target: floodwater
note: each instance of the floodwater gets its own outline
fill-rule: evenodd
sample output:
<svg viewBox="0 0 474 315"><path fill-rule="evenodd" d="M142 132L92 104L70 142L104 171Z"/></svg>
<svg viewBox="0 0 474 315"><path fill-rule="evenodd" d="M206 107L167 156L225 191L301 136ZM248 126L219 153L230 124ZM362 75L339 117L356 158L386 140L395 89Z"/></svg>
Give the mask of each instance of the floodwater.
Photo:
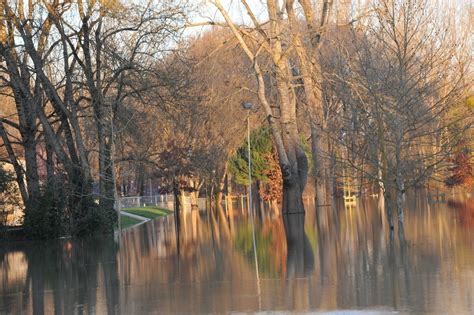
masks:
<svg viewBox="0 0 474 315"><path fill-rule="evenodd" d="M311 205L307 205L307 214L280 218L270 211L256 217L254 224L237 208L230 217L224 210L212 214L196 211L182 214L177 222L173 215L123 231L120 237L104 236L80 241L64 240L9 245L0 247L0 313L60 314L237 313L269 312L282 313L414 314L425 313L448 314L471 314L474 309L474 199L448 204L428 204L425 199L416 199L406 213L405 242L390 241L385 224L372 201L368 200L351 209L324 209L317 217Z"/></svg>

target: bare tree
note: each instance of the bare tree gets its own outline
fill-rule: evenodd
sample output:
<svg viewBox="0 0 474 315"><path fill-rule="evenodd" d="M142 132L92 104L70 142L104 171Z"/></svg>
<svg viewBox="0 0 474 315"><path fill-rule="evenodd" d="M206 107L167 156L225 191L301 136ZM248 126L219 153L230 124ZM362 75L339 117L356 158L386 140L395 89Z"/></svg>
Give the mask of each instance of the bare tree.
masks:
<svg viewBox="0 0 474 315"><path fill-rule="evenodd" d="M271 128L276 147L283 176L284 196L283 206L284 212L300 212L304 211L301 197L306 184L308 169L308 162L300 143L300 131L298 127L297 112L297 98L295 92L295 83L298 78L302 79L306 98L309 105L315 108L315 114L312 118L317 126L321 114L318 84L312 76L318 64L314 54L309 53L304 45L303 37L299 30L299 18L295 12L296 1L288 1L282 6L279 1L268 0L264 5L269 20L260 22L247 1L240 1L242 8L247 14L253 26L237 24L219 1L210 1L218 9L225 21L225 25L231 29L239 44L252 63L257 82L259 99ZM312 49L317 49L323 28L327 22L331 1L323 1L321 21L317 25L313 5L308 1L299 1L307 27L306 38L310 40ZM269 73L273 79L277 97L274 104L267 94L268 86L262 64L262 55L267 55ZM322 144L318 135L314 134L314 157L317 171L321 166L320 155L322 151ZM301 72L295 70L295 65L299 65ZM320 188L318 194L324 194ZM324 199L318 195L318 200Z"/></svg>
<svg viewBox="0 0 474 315"><path fill-rule="evenodd" d="M116 215L112 208L114 197L112 151L114 118L128 98L134 98L139 101L141 92L148 87L142 83L149 68L161 55L173 36L178 36L184 10L173 1L157 2L151 1L146 4L123 4L117 1L79 1L75 3L55 1L51 2L35 1L1 2L2 17L1 30L2 38L0 50L4 63L3 83L9 90L17 105L18 121L2 119L2 125L7 124L21 130L26 161L26 186L23 193L28 211L29 199L41 196L37 149L42 145L47 155L48 180L66 175L68 187L66 230L78 235L91 227L89 221L104 220L95 229L111 229ZM99 182L99 195L101 210L96 213L92 204L93 181L97 177ZM24 181L21 168L16 166L19 185ZM4 142L11 142L2 131ZM10 154L10 158L14 164L17 158ZM44 143L39 142L40 136L44 138ZM99 168L96 174L95 164Z"/></svg>
<svg viewBox="0 0 474 315"><path fill-rule="evenodd" d="M420 184L427 179L445 162L450 150L450 145L446 135L447 127L463 117L446 115L457 104L465 91L468 74L468 60L460 52L465 39L453 37L453 29L446 26L427 1L393 0L382 0L373 5L372 12L362 24L354 28L350 40L341 41L338 50L345 52L337 63L337 70L331 76L338 99L342 102L341 113L346 120L345 127L339 139L339 144L357 153L369 167L346 160L354 169L362 171L370 178L378 183L383 192L390 229L394 227L391 208L395 206L397 210L399 233L403 235L403 201L407 189Z"/></svg>

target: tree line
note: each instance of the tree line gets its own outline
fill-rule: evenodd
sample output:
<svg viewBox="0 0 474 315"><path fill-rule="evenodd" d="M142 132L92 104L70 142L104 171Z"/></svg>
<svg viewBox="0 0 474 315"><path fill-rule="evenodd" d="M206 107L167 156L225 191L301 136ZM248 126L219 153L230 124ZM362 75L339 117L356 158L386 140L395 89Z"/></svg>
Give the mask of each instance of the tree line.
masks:
<svg viewBox="0 0 474 315"><path fill-rule="evenodd" d="M349 1L266 1L257 8L246 0L237 1L231 11L219 0L208 0L206 10L216 10L212 18L196 18L193 14L198 8L178 0L138 2L112 1L5 1L0 1L0 78L3 102L0 123L2 161L12 165L15 179L25 208L24 227L29 237L49 237L110 231L116 219L114 200L121 195L145 193L147 178L174 192L177 197L189 192L195 205L200 194L213 195L219 204L229 179L244 185L246 177L244 141L247 114L261 144L253 149L255 179L269 182L261 189L264 199L281 199L283 214L304 212L302 196L310 179L318 207L334 202L344 181L349 178L358 192L376 194L393 231L395 214L402 232L404 197L407 191L433 181L456 185L472 185L472 108L469 104L472 93L472 70L469 26L472 22L472 7L464 6L457 11L425 1L405 0L376 0L357 6ZM240 107L243 102L254 103L256 110L251 114ZM208 27L199 35L189 35L186 31L201 26Z"/></svg>

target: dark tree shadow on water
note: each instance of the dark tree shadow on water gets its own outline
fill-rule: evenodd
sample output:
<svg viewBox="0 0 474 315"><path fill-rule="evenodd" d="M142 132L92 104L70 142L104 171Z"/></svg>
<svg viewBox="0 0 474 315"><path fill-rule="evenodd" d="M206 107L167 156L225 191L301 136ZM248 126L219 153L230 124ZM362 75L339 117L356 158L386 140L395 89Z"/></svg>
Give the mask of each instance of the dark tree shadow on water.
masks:
<svg viewBox="0 0 474 315"><path fill-rule="evenodd" d="M15 303L10 303L12 310L2 309L8 313L25 312L29 309L35 314L46 314L54 310L54 314L92 314L97 312L97 292L102 291L106 299L105 306L108 314L118 314L119 302L119 282L117 256L118 246L111 235L101 235L103 236L77 240L54 240L30 243L18 246L13 250L22 252L25 258L26 272L23 282L21 304ZM9 288L1 288L6 291Z"/></svg>
<svg viewBox="0 0 474 315"><path fill-rule="evenodd" d="M287 245L287 278L305 277L311 274L314 269L314 255L313 250L304 229L305 215L304 213L300 213L296 214L283 214L283 220L285 229Z"/></svg>

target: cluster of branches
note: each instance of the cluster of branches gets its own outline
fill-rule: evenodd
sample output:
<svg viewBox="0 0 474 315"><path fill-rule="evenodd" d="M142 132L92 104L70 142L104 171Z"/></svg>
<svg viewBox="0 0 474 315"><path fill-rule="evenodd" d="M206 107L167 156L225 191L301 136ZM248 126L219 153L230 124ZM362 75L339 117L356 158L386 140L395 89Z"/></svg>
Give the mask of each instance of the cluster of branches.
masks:
<svg viewBox="0 0 474 315"><path fill-rule="evenodd" d="M4 1L0 2L0 80L6 107L0 117L0 132L4 161L12 164L25 207L25 227L57 226L57 233L78 234L110 229L115 219L112 202L118 194L143 193L145 176L159 178L178 194L189 190L196 200L203 187L212 195L223 191L229 163L244 141L246 115L250 115L253 129L266 120L273 141L271 158L277 157L280 170L272 173L282 186L283 212L304 212L302 197L312 163L317 205L325 205L337 192L346 175L354 177L361 192L371 188L387 206L396 205L401 225L403 221L403 197L408 188L422 185L427 179L444 177L454 148L458 148L471 126L472 107L462 105L468 95L471 76L469 41L456 23L461 17L444 16L426 0L376 0L357 7L350 1L286 1L268 0L256 7L243 0L232 3L246 15L241 21L218 0L206 2L218 12L213 18L197 25L213 25L211 30L199 37L178 40L184 25L188 23L182 1L167 0L130 3L115 1ZM258 113L247 113L240 107L243 102L255 104ZM310 155L305 148L303 139L311 139ZM387 212L391 228L394 222L389 207ZM141 188L132 191L133 182Z"/></svg>
<svg viewBox="0 0 474 315"><path fill-rule="evenodd" d="M334 1L281 1L268 0L257 9L244 0L233 3L247 16L239 20L218 0L210 1L222 18L208 22L229 29L250 63L256 82L256 94L270 126L283 177L284 199L284 212L299 212L302 208L301 195L305 187L308 165L300 140L302 135L310 133L317 203L323 205L329 196L336 196L339 180L345 180L344 174L357 178L360 192L373 186L387 206L388 221L393 230L391 206L397 206L399 226L403 226L403 199L408 188L420 186L429 179L440 178L448 166L449 157L456 143L449 127L457 123L459 133L468 132L472 123L465 119L472 114L462 101L469 93L471 76L469 34L459 21L470 13L433 6L429 1L401 0L381 0L369 2L360 7L336 0L347 14L334 13Z"/></svg>
<svg viewBox="0 0 474 315"><path fill-rule="evenodd" d="M450 22L426 1L394 0L376 1L363 24L334 36L335 41L326 45L323 54L323 93L326 106L334 115L328 121L328 130L330 141L335 148L332 154L341 164L341 168L348 168L359 174L360 187L367 183L376 183L380 191L379 197L384 199L390 226L393 230L391 209L393 197L396 206L400 232L403 225L403 204L405 192L412 187L421 187L427 180L442 176L452 151L458 144L455 136L449 132L452 125L460 126L457 135L466 135L473 123L468 121L469 111L463 104L463 100L469 92L470 66L470 57L466 39L461 32L455 35L455 28L445 25Z"/></svg>
<svg viewBox="0 0 474 315"><path fill-rule="evenodd" d="M255 81L248 76L248 62L243 56L229 32L214 29L197 38L190 38L181 50L163 60L161 68L173 84L157 89L149 89L146 94L147 102L157 104L149 109L150 126L157 126L151 120L160 119L159 129L151 131L147 126L141 129L152 137L144 142L142 148L134 151L142 153L148 167L149 176L160 179L160 185L167 187L168 191L172 190L179 196L186 192L191 194L193 205L197 205L197 198L202 191L207 191L208 196L221 199L228 167L228 160L244 139L246 123L244 111L240 104L245 101L253 101L255 97L250 90ZM252 124L258 124L259 115L252 115ZM158 97L160 102L155 102Z"/></svg>
<svg viewBox="0 0 474 315"><path fill-rule="evenodd" d="M156 77L154 70L158 59L162 58L184 21L184 8L173 1L149 1L145 4L114 1L0 1L0 74L3 98L12 101L14 108L13 115L1 114L0 133L8 162L13 165L17 181L25 207L25 228L29 235L39 237L72 234L76 235L111 230L116 217L113 207L114 185L113 151L116 130L114 126L123 108L133 102L140 103L143 92L150 87L148 77ZM48 226L58 227L51 231Z"/></svg>

